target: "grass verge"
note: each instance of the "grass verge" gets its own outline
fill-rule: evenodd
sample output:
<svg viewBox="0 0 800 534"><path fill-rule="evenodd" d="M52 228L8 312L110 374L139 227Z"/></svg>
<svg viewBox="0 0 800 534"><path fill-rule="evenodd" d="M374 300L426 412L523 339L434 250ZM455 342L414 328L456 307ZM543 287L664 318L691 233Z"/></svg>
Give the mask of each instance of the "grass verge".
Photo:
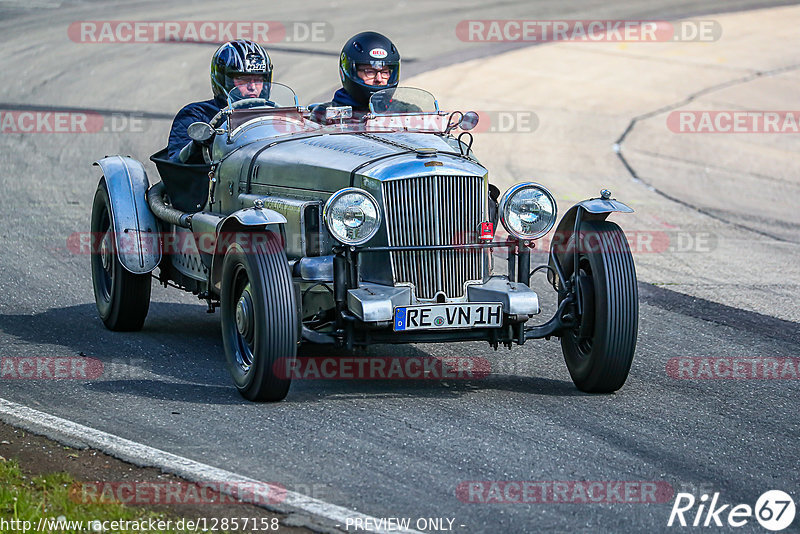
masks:
<svg viewBox="0 0 800 534"><path fill-rule="evenodd" d="M156 532L172 533L187 532L166 527L165 523L170 519L163 513L127 506L118 502L101 499L81 499L81 484L67 473L58 473L36 476L28 476L24 474L15 460L0 459L0 527L0 532L32 532L40 526L47 532L75 533L96 531L111 532L141 532L154 531L149 526L156 525ZM105 529L101 528L104 521L108 522Z"/></svg>

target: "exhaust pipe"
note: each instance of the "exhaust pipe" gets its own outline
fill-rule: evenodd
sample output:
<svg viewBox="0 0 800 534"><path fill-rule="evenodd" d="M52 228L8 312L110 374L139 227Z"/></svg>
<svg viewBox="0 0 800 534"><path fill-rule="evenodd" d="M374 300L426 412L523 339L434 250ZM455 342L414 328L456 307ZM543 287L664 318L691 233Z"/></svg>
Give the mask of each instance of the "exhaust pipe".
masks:
<svg viewBox="0 0 800 534"><path fill-rule="evenodd" d="M160 220L178 226L191 229L191 220L192 214L177 210L167 203L165 187L163 182L158 182L149 188L147 192L147 197L148 203L154 215Z"/></svg>

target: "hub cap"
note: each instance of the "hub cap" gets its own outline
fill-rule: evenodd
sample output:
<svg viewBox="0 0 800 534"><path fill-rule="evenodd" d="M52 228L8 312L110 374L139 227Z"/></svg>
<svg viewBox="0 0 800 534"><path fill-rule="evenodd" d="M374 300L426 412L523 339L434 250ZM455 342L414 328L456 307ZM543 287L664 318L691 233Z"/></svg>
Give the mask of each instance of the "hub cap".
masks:
<svg viewBox="0 0 800 534"><path fill-rule="evenodd" d="M240 289L231 297L236 300L229 301L233 308L233 320L235 324L235 358L242 372L248 372L254 361L255 342L257 326L255 320L255 313L250 284L245 270L241 268L236 275L236 287Z"/></svg>
<svg viewBox="0 0 800 534"><path fill-rule="evenodd" d="M111 272L112 260L113 262L112 254L112 250L113 246L111 242L111 235L109 229L104 235L101 241L100 246L100 253L103 269L108 272Z"/></svg>
<svg viewBox="0 0 800 534"><path fill-rule="evenodd" d="M253 313L252 299L250 293L249 284L244 290L237 303L235 317L237 329L240 335L244 337L246 341L250 342L252 337Z"/></svg>

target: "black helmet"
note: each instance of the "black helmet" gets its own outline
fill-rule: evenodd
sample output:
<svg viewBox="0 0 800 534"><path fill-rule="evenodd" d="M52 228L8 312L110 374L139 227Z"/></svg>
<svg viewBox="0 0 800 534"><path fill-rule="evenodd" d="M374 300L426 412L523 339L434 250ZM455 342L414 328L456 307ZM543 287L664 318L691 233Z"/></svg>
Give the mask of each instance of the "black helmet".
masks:
<svg viewBox="0 0 800 534"><path fill-rule="evenodd" d="M340 60L340 75L343 87L352 98L362 104L367 105L372 94L380 90L397 87L399 79L400 61L400 56L396 48L388 38L376 32L362 32L349 39L342 49ZM357 74L358 67L362 65L376 69L389 68L390 74L386 85L367 85Z"/></svg>
<svg viewBox="0 0 800 534"><path fill-rule="evenodd" d="M225 99L228 92L234 88L233 78L240 75L262 75L265 84L262 93L263 98L268 98L273 68L270 58L265 49L259 44L249 40L234 40L221 45L214 54L211 63L211 83L214 97Z"/></svg>

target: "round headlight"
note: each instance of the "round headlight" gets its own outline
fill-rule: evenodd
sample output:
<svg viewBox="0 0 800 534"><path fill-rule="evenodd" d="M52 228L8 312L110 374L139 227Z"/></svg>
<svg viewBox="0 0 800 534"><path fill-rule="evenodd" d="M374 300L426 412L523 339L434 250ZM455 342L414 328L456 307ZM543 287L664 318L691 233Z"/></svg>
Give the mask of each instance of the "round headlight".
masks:
<svg viewBox="0 0 800 534"><path fill-rule="evenodd" d="M544 235L552 228L556 221L557 209L555 200L551 193L541 185L530 182L524 182L511 187L503 196L499 204L500 220L507 231L516 238L524 240L536 239Z"/></svg>
<svg viewBox="0 0 800 534"><path fill-rule="evenodd" d="M381 213L375 198L366 191L356 188L343 188L330 197L324 206L323 215L327 228L336 239L345 245L360 245L365 243L373 237L379 228L381 220Z"/></svg>

